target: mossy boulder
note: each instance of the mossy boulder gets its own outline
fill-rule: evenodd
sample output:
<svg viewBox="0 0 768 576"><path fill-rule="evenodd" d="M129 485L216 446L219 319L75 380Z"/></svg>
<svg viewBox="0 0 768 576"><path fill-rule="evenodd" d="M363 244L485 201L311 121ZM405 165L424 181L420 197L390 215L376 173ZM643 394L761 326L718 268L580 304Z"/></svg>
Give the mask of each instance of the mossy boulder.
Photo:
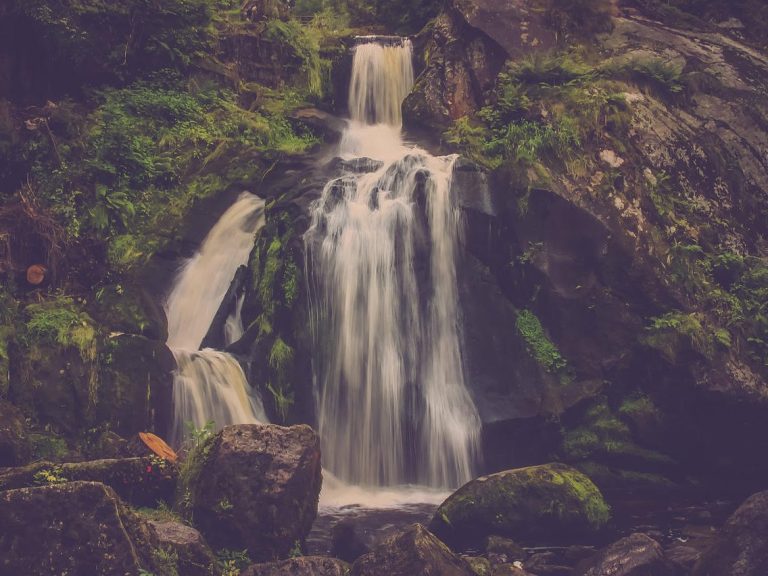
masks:
<svg viewBox="0 0 768 576"><path fill-rule="evenodd" d="M550 543L566 539L577 540L600 532L610 518L610 510L599 490L586 475L564 464L554 463L505 471L476 479L463 486L440 505L429 527L439 537L453 546L460 547L476 544L487 536L495 534L533 543Z"/></svg>
<svg viewBox="0 0 768 576"><path fill-rule="evenodd" d="M127 502L137 506L155 506L160 501L170 502L174 492L178 470L175 465L155 457L140 458L108 459L81 462L57 464L45 461L36 462L27 466L15 468L0 473L0 491L30 487L51 482L74 481L100 482L108 486Z"/></svg>
<svg viewBox="0 0 768 576"><path fill-rule="evenodd" d="M287 557L292 549L306 538L316 517L321 478L319 437L309 426L295 426L288 428L272 425L237 425L225 427L213 440L201 465L197 478L192 480L189 487L195 524L214 547L234 549L247 549L251 559L257 562L268 562Z"/></svg>
<svg viewBox="0 0 768 576"><path fill-rule="evenodd" d="M112 489L100 483L84 482L73 482L38 487L4 491L0 493L0 573L35 575L61 574L105 576L110 575L137 574L144 570L158 573L152 553L152 536L146 523L128 509Z"/></svg>

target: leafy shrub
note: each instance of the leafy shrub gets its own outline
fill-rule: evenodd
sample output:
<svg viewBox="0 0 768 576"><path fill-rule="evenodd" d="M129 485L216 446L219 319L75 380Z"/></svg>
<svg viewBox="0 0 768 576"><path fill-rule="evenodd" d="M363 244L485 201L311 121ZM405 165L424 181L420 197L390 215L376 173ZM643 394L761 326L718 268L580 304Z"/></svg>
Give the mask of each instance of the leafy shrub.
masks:
<svg viewBox="0 0 768 576"><path fill-rule="evenodd" d="M516 323L517 330L523 338L527 344L529 351L532 355L543 368L549 372L556 373L566 368L567 363L553 342L547 336L541 323L534 313L529 310L523 310L518 313Z"/></svg>

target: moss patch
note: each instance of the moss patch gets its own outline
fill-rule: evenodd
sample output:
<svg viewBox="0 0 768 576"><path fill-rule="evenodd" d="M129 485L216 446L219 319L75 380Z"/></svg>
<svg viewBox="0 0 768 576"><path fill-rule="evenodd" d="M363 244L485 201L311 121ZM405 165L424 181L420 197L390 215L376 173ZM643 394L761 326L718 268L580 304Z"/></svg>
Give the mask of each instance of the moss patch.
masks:
<svg viewBox="0 0 768 576"><path fill-rule="evenodd" d="M596 533L604 527L610 518L610 510L596 486L585 475L564 464L548 464L498 473L472 481L457 491L442 504L435 515L431 527L438 535L450 542L460 540L475 541L491 534L506 536L528 542L546 542L563 538Z"/></svg>

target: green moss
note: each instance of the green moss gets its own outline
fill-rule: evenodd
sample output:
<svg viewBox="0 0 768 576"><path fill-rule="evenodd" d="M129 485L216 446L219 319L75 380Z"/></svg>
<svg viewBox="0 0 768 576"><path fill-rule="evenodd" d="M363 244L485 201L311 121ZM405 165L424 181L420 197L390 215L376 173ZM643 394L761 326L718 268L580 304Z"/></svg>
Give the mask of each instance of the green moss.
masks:
<svg viewBox="0 0 768 576"><path fill-rule="evenodd" d="M650 398L646 395L638 394L624 400L619 409L619 413L623 415L654 416L654 417L658 415L658 410Z"/></svg>
<svg viewBox="0 0 768 576"><path fill-rule="evenodd" d="M557 348L547 336L542 325L534 313L529 310L523 310L517 314L516 326L518 331L525 341L531 354L543 368L549 372L555 373L564 370L567 366L567 362L562 356Z"/></svg>
<svg viewBox="0 0 768 576"><path fill-rule="evenodd" d="M588 477L574 469L561 464L549 464L502 472L481 478L462 487L440 506L431 525L438 535L450 541L455 537L466 537L470 542L491 534L515 538L528 539L544 536L549 540L572 531L596 532L603 528L610 519L610 509L597 488Z"/></svg>

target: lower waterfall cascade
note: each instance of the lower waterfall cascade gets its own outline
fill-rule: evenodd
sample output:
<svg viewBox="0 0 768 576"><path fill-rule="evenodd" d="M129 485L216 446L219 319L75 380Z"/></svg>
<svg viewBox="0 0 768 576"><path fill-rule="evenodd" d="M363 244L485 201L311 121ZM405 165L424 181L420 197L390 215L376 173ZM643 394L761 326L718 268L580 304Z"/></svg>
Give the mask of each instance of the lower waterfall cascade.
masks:
<svg viewBox="0 0 768 576"><path fill-rule="evenodd" d="M227 292L237 269L246 263L256 235L265 224L264 201L255 195L243 193L218 221L203 242L198 252L181 269L166 302L169 335L167 343L177 363L173 384L173 399L174 413L170 439L173 445L179 446L183 440L188 423L199 429L212 420L218 429L230 424L268 423L259 393L250 386L239 362L229 353L208 348L200 350L201 345ZM242 322L240 318L242 299L238 299L236 308L228 318L224 327L224 340L228 345L242 335Z"/></svg>
<svg viewBox="0 0 768 576"><path fill-rule="evenodd" d="M384 44L362 37L354 52L349 98L350 120L341 140L342 175L329 181L312 208L312 223L305 236L310 302L316 404L324 467L340 481L363 487L388 487L410 484L442 489L454 488L472 478L479 455L480 417L464 383L457 281L457 265L462 237L462 223L452 188L452 171L457 156L436 157L402 139L400 106L413 85L412 49L410 41L404 39Z"/></svg>

